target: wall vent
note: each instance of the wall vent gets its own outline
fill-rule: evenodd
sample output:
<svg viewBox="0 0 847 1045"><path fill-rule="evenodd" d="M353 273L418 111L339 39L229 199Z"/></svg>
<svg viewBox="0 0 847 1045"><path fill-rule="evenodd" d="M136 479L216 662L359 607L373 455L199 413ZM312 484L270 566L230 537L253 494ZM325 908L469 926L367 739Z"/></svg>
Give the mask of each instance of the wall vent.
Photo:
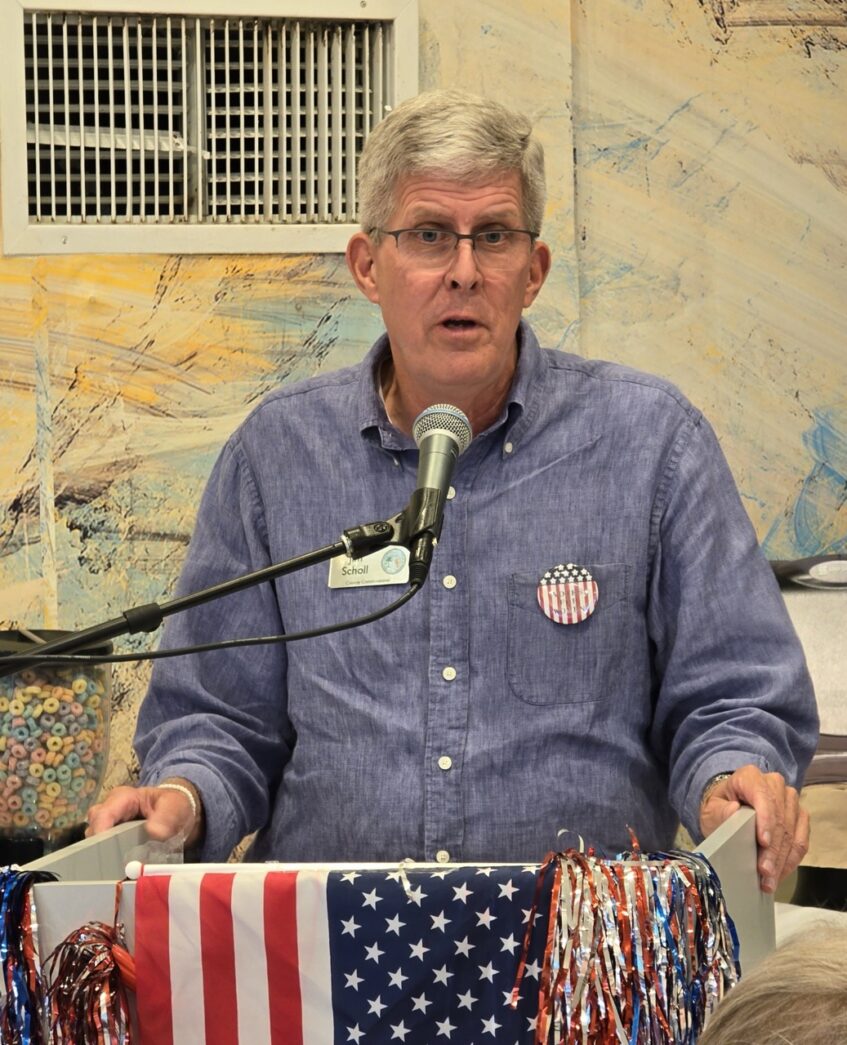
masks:
<svg viewBox="0 0 847 1045"><path fill-rule="evenodd" d="M3 49L17 53L6 72L15 78L2 93L3 220L5 253L64 253L78 251L250 252L342 249L356 221L356 163L370 130L396 102L417 88L417 10L412 3L322 4L310 0L308 16L273 5L273 12L209 13L214 4L168 11L115 10L119 3L66 11L60 5L4 3ZM344 19L332 8L357 14Z"/></svg>

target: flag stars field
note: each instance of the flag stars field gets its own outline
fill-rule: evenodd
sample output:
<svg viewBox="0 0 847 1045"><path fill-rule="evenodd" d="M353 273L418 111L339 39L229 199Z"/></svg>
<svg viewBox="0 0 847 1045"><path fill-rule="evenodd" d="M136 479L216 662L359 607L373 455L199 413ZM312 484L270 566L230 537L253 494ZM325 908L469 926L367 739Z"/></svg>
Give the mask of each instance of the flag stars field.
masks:
<svg viewBox="0 0 847 1045"><path fill-rule="evenodd" d="M341 1034L325 1039L333 1045L395 1045L435 1045L436 1041L459 1045L481 1045L495 1038L509 1045L532 1045L538 1003L537 990L523 991L512 1008L512 991L524 942L523 924L535 898L537 867L449 867L432 871L406 866L395 871L368 871L334 876L328 887L328 924L333 980L337 974L343 1018ZM536 920L525 973L538 980L547 927Z"/></svg>

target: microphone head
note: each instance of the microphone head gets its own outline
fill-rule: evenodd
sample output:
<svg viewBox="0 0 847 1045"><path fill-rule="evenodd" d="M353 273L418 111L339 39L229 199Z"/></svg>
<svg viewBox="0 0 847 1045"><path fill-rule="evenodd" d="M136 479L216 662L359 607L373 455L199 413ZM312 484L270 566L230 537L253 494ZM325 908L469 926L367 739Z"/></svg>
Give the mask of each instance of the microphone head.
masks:
<svg viewBox="0 0 847 1045"><path fill-rule="evenodd" d="M458 445L458 454L462 453L468 446L472 439L472 431L470 423L466 416L460 409L448 404L435 404L422 411L414 421L412 432L414 440L420 449L423 438L435 431L444 432L453 437Z"/></svg>

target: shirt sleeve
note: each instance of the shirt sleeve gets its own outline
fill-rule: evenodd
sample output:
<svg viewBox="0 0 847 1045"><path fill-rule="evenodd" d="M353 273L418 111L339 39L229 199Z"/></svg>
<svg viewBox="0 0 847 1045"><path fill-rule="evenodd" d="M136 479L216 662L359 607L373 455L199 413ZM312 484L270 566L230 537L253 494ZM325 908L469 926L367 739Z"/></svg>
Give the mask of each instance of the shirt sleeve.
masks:
<svg viewBox="0 0 847 1045"><path fill-rule="evenodd" d="M204 805L206 825L201 860L224 861L237 841L264 824L269 814L270 800L293 745L293 731L286 712L286 652L282 643L197 653L157 662L137 719L135 746L142 764L141 783L148 786L170 776L184 776L197 786ZM221 454L207 483L178 589L181 596L270 565L266 527L258 490L236 434ZM233 638L280 634L284 629L274 584L267 581L172 616L165 627L160 648L186 646Z"/></svg>
<svg viewBox="0 0 847 1045"><path fill-rule="evenodd" d="M812 686L800 645L769 563L764 557L713 430L699 414L685 421L670 456L653 512L655 551L649 594L648 624L654 645L658 685L651 740L657 755L667 761L671 802L693 839L700 841L699 810L703 788L713 775L752 763L765 772L779 771L793 786L799 787L818 740L818 718Z"/></svg>

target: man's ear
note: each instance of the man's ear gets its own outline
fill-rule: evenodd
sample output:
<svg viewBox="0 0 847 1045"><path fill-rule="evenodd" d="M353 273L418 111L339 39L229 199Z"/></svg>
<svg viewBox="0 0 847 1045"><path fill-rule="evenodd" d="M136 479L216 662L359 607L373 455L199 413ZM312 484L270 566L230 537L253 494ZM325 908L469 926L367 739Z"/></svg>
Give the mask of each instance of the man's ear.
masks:
<svg viewBox="0 0 847 1045"><path fill-rule="evenodd" d="M533 246L533 251L531 256L529 273L524 296L523 307L527 308L533 303L545 281L551 267L551 253L548 246L543 241L537 240Z"/></svg>
<svg viewBox="0 0 847 1045"><path fill-rule="evenodd" d="M361 231L354 234L348 242L345 256L347 264L353 278L361 292L373 303L378 304L379 300L375 269L374 244L366 233Z"/></svg>

